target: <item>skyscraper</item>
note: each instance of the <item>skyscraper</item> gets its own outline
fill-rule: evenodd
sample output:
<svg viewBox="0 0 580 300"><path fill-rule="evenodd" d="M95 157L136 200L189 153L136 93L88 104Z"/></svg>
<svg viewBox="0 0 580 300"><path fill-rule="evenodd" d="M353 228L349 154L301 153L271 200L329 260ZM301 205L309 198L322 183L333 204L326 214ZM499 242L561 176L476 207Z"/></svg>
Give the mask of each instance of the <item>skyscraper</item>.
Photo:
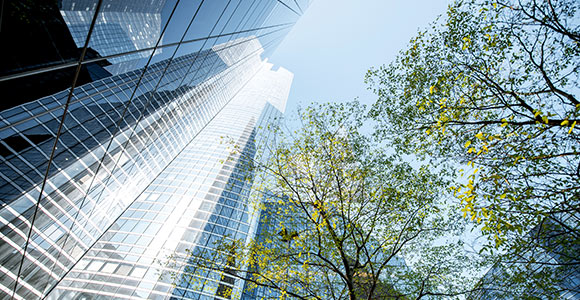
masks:
<svg viewBox="0 0 580 300"><path fill-rule="evenodd" d="M240 280L223 280L210 273L205 274L207 284L200 288L160 277L160 258L193 247L208 247L208 240L227 232L242 238L252 229L246 203L251 183L240 178L242 157L233 156L219 137L228 136L250 156L268 138L258 129L283 112L292 77L291 73L281 68L275 71L265 60L309 3L305 1L85 1L49 2L39 5L22 1L6 3L1 34L3 49L0 88L8 101L3 101L0 114L0 223L0 298L28 299L165 298L229 297L217 290L241 290ZM149 29L135 28L137 23L155 27ZM146 14L158 16L148 22ZM151 10L144 3L158 6ZM80 32L86 32L84 42Z"/></svg>
<svg viewBox="0 0 580 300"><path fill-rule="evenodd" d="M569 247L564 247L566 240L574 240L572 228L579 222L577 215L566 213L558 213L545 218L540 224L536 226L527 234L525 242L527 247L522 247L522 251L513 256L506 255L502 260L494 264L480 280L477 289L469 295L467 299L476 300L499 299L508 299L517 297L521 295L532 295L537 299L580 299L580 270L578 256L580 252L580 244L573 244Z"/></svg>
<svg viewBox="0 0 580 300"><path fill-rule="evenodd" d="M254 196L260 198L259 216L253 233L254 243L259 248L250 259L253 263L247 270L241 300L281 299L293 293L308 298L309 294L324 299L336 299L335 293L346 289L346 283L333 272L324 267L318 269L316 265L326 266L312 258L302 256L304 260L300 260L300 255L322 251L329 251L324 254L335 266L341 264L339 256L331 256L333 245L321 243L318 237L324 235L310 218L313 214L307 213L287 196L279 196L268 190L262 190ZM370 264L377 266L388 260L382 275L376 279L372 269L361 267L360 259L357 260L357 252L349 249L344 252L353 272L353 288L357 299L408 299L409 291L408 279L394 274L409 274L410 269L404 259L398 255L391 257L380 252L373 254L376 256ZM305 262L311 259L312 265L305 268ZM370 245L374 238L366 242ZM284 260L287 256L291 259Z"/></svg>

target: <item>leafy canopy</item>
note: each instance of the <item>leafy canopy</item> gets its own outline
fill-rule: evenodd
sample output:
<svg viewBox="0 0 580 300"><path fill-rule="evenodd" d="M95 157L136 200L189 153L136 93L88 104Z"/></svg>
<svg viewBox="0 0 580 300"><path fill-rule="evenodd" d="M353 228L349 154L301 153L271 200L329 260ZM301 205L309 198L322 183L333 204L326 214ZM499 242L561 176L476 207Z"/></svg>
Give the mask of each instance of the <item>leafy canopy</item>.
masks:
<svg viewBox="0 0 580 300"><path fill-rule="evenodd" d="M412 40L409 48L401 53L395 62L369 71L366 79L379 98L370 114L381 123L378 132L379 136L391 142L400 151L434 159L466 165L466 181L454 187L455 194L462 201L464 214L473 220L484 224L483 231L495 235L498 244L506 240L506 233L513 231L521 232L553 214L578 213L578 202L580 170L579 110L578 94L580 55L577 15L579 3L575 1L523 1L519 2L483 1L461 1L449 7L446 19L435 23L431 29L421 32Z"/></svg>
<svg viewBox="0 0 580 300"><path fill-rule="evenodd" d="M477 265L464 254L462 243L456 239L445 240L462 232L464 222L446 201L450 195L445 189L447 185L443 175L424 167L413 167L385 149L368 135L362 134L367 112L365 107L356 102L327 104L307 108L300 112L300 125L295 131L282 126L270 128L277 139L256 157L246 157L252 160L250 173L256 174L252 201L261 213L256 236L247 240L235 240L228 236L216 242L211 251L194 250L189 253L188 266L183 272L193 274L207 270L218 274L223 281L235 282L244 279L247 292L266 298L329 299L387 299L434 298L464 295L470 291L474 283L468 272ZM236 157L245 153L237 149Z"/></svg>
<svg viewBox="0 0 580 300"><path fill-rule="evenodd" d="M457 2L449 7L446 16L433 24L431 28L419 33L391 64L369 70L365 80L379 97L370 115L380 123L376 135L391 144L401 153L413 154L459 172L463 177L450 186L461 207L462 214L477 224L491 240L484 249L493 252L497 247L506 253L502 259L524 265L522 273L514 271L514 278L519 278L520 283L528 281L550 293L550 288L557 288L550 276L525 277L536 259L527 253L550 253L560 259L552 264L563 269L578 264L577 252L580 241L579 223L580 169L580 106L579 98L580 42L579 2L574 0L546 1L527 0L517 1L496 1L475 0ZM564 237L557 243L541 241L537 233L546 224L553 224Z"/></svg>

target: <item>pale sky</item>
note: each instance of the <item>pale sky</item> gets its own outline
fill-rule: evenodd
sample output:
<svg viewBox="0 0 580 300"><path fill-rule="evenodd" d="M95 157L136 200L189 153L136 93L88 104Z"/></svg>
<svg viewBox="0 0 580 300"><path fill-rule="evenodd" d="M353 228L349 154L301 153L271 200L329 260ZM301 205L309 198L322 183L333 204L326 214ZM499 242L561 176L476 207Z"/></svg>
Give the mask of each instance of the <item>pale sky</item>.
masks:
<svg viewBox="0 0 580 300"><path fill-rule="evenodd" d="M399 51L405 48L411 38L415 36L419 28L425 28L439 15L444 13L450 0L314 0L307 10L271 57L270 62L288 69L295 74L287 106L286 113L295 113L298 102L305 106L311 102L348 101L358 97L361 102L369 104L375 102L375 97L363 82L366 71L372 66L378 66L391 62Z"/></svg>

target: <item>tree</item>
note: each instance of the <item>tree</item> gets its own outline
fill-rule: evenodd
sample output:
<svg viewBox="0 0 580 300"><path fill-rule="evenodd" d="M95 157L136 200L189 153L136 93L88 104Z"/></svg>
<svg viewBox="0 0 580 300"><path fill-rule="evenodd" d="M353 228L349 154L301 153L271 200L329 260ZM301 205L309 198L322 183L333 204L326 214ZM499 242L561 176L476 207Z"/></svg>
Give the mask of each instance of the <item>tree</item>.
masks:
<svg viewBox="0 0 580 300"><path fill-rule="evenodd" d="M209 269L239 279L244 279L249 290L259 290L261 295L277 298L322 299L418 299L428 296L432 298L462 295L470 291L473 283L469 277L469 270L476 265L463 252L461 241L452 237L462 230L463 221L452 214L456 209L446 204L445 177L425 167L413 167L387 151L362 132L365 108L357 103L353 103L329 104L306 109L300 113L301 126L294 131L279 127L272 129L278 139L252 165L256 174L262 174L257 180L255 203L259 203L262 213L257 237L248 243L225 237L215 248L221 250L204 252L190 251L196 268Z"/></svg>
<svg viewBox="0 0 580 300"><path fill-rule="evenodd" d="M429 30L421 31L392 64L369 70L366 79L379 98L370 115L381 123L376 134L402 152L443 164L465 176L450 186L461 203L463 215L476 223L491 242L483 249L493 252L494 248L506 253L499 259L518 263L526 270L539 263L534 256L522 256L524 252L537 252L559 257L559 261L549 263L557 267L542 269L551 274L580 266L576 251L580 244L579 217L580 181L580 138L578 129L580 105L578 94L580 63L580 29L578 21L579 2L574 0L546 0L496 1L475 0L457 2L449 7L446 18L438 20ZM557 245L542 242L530 232L533 228L550 223L564 236ZM546 295L558 288L549 275L532 278L527 270L513 273L519 283L532 282L537 286L545 286Z"/></svg>

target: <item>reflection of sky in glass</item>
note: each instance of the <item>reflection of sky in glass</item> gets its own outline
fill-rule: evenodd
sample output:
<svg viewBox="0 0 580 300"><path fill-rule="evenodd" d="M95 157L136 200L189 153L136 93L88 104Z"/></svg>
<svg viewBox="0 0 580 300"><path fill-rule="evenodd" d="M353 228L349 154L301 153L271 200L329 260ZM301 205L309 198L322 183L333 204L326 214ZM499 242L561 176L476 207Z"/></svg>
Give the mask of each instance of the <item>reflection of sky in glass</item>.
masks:
<svg viewBox="0 0 580 300"><path fill-rule="evenodd" d="M152 3L144 1L128 1L124 2L116 1L105 1L97 19L91 38L89 46L103 56L107 56L137 50L154 47L160 36L162 21L161 9L165 4L165 0L157 0ZM90 0L83 1L64 1L59 9L69 29L76 44L79 48L83 47L93 17L95 2ZM145 51L109 59L110 63L117 63L134 59L148 57L152 51Z"/></svg>
<svg viewBox="0 0 580 300"><path fill-rule="evenodd" d="M163 54L163 46L178 43L182 40L188 41L181 46L188 53L210 48L213 44L220 44L231 39L232 35L239 37L248 36L258 36L262 45L273 45L265 49L268 53L280 41L280 37L288 32L289 27L281 25L294 23L299 15L294 0L288 5L283 5L282 2L269 0L253 1L239 1L217 0L210 1L192 0L181 1L171 0L155 0L153 4L143 1L124 1L120 3L115 1L105 1L96 23L89 46L104 57L154 47L159 38L163 27L167 26L160 43L161 48L154 55ZM95 0L74 1L70 0L63 3L59 9L78 47L83 47L96 4ZM148 50L109 58L109 62L115 64L141 58L147 58L152 52ZM189 42L215 37L214 42L208 41L199 47ZM277 34L271 34L275 29Z"/></svg>

